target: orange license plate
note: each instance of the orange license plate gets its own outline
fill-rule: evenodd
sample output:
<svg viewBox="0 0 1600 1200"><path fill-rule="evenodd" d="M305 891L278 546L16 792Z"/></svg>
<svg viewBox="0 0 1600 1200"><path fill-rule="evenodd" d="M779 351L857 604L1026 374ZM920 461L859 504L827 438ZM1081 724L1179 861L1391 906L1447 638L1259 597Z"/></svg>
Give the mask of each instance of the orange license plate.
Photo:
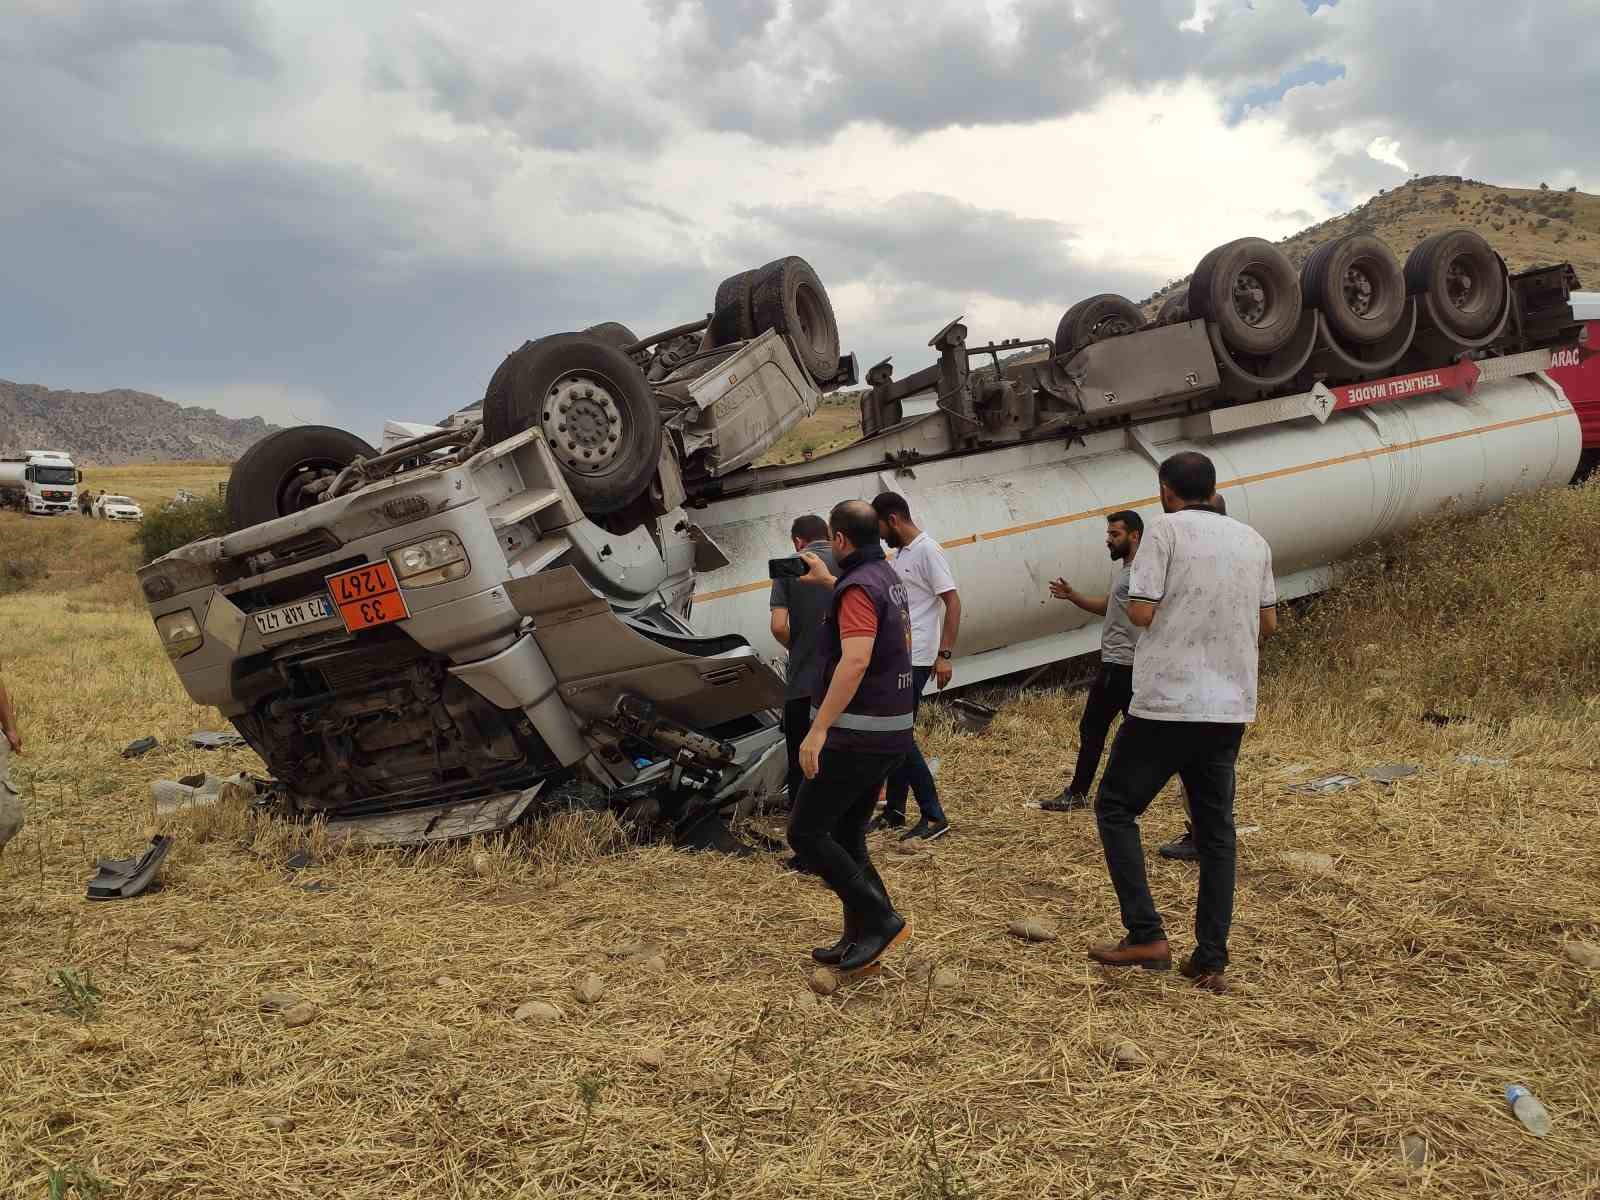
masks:
<svg viewBox="0 0 1600 1200"><path fill-rule="evenodd" d="M351 632L408 618L410 614L389 561L379 561L326 577L332 598L347 628Z"/></svg>

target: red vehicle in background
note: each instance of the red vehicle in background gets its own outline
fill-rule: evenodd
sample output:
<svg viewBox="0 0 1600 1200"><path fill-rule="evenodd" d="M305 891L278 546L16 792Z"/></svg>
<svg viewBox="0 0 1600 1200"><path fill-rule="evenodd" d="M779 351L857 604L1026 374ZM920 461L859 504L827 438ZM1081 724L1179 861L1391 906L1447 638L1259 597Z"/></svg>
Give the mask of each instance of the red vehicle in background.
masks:
<svg viewBox="0 0 1600 1200"><path fill-rule="evenodd" d="M1574 479L1579 482L1600 467L1600 292L1572 292L1570 302L1574 316L1583 321L1588 339L1578 350L1556 351L1554 363L1547 373L1562 387L1578 416L1582 432L1583 449Z"/></svg>

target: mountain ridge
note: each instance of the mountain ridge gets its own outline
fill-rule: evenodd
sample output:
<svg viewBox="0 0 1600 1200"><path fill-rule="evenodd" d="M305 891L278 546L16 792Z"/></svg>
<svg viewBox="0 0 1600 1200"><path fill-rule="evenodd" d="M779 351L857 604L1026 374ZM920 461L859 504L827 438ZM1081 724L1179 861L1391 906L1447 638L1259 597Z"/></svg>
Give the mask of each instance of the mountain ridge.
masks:
<svg viewBox="0 0 1600 1200"><path fill-rule="evenodd" d="M27 449L65 450L81 465L114 465L145 461L233 461L252 444L278 428L259 417L229 418L209 408L180 405L153 394L125 388L89 393L58 389L0 379L0 454L15 454Z"/></svg>

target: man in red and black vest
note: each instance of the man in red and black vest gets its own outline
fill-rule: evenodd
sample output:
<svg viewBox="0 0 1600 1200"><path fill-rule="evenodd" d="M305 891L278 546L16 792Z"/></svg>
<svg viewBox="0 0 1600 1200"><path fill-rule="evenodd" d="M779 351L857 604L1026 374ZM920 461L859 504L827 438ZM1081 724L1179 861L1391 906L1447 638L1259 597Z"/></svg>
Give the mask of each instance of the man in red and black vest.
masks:
<svg viewBox="0 0 1600 1200"><path fill-rule="evenodd" d="M836 578L816 555L805 555L811 569L804 581L833 588L832 602L818 639L818 670L812 693L811 727L799 750L804 779L789 822L789 840L797 856L812 866L843 904L843 934L834 946L812 950L813 959L849 974L871 967L890 949L910 936L910 924L895 911L867 852L866 832L882 783L913 747L914 704L910 622L904 585L884 557L875 510L863 500L837 504L830 514L830 542L840 570Z"/></svg>

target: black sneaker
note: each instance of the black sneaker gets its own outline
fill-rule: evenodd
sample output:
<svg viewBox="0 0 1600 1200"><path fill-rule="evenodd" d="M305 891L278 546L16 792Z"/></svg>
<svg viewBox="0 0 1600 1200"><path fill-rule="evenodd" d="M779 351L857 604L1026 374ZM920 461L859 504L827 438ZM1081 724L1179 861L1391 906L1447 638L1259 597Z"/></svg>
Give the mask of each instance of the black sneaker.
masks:
<svg viewBox="0 0 1600 1200"><path fill-rule="evenodd" d="M1081 793L1075 793L1068 790L1064 790L1057 796L1040 802L1039 807L1042 811L1057 812L1069 812L1084 809L1091 807L1091 802L1087 796Z"/></svg>
<svg viewBox="0 0 1600 1200"><path fill-rule="evenodd" d="M880 814L872 819L868 826L868 832L873 833L888 829L900 829L905 827L905 816L891 817L887 814Z"/></svg>
<svg viewBox="0 0 1600 1200"><path fill-rule="evenodd" d="M914 840L923 840L930 841L938 839L947 833L950 827L947 819L935 822L923 817L918 824L899 838L902 843Z"/></svg>
<svg viewBox="0 0 1600 1200"><path fill-rule="evenodd" d="M1165 858L1184 861L1197 861L1199 856L1190 828L1186 828L1183 834L1178 838L1159 847L1159 854Z"/></svg>

